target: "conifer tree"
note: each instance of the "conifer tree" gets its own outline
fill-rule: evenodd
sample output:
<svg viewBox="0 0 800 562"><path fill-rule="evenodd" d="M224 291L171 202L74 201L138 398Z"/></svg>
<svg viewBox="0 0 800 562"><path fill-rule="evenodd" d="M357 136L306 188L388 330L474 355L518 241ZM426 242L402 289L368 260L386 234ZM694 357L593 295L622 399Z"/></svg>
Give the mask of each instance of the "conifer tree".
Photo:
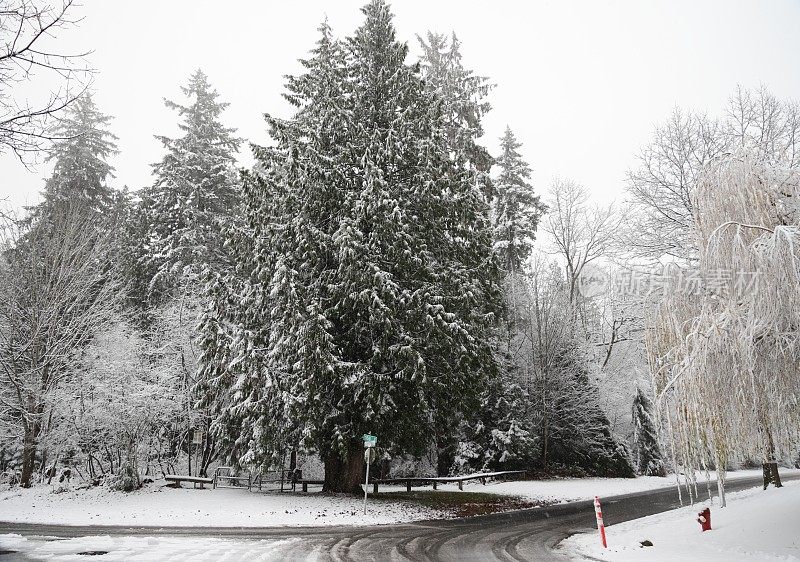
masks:
<svg viewBox="0 0 800 562"><path fill-rule="evenodd" d="M597 386L590 380L585 360L580 354L576 341L564 340L556 351L548 367L549 372L546 381L536 389L534 394L541 397L541 402L534 410L534 417L542 432L540 460L546 471L551 464L570 469L577 468L592 476L617 477L633 477L634 473L628 457L628 450L612 435L610 422L600 406Z"/></svg>
<svg viewBox="0 0 800 562"><path fill-rule="evenodd" d="M474 186L488 203L493 197L493 186L489 172L494 161L486 148L479 144L479 139L483 135L482 118L492 108L486 99L492 87L487 78L476 75L462 65L461 44L454 33L449 39L443 34L428 32L425 38L417 36L421 49L420 66L426 90L435 96L440 103L446 138L446 146L459 169L465 170L471 175ZM453 427L463 427L461 438L471 442L476 439L484 443L490 442L479 437L482 420L475 418L471 422L461 423L456 419L437 419L436 426L437 470L440 475L448 474L455 465L456 471L464 467L466 458L472 459L471 463L479 462L466 453L458 442L459 434L453 431ZM501 397L489 398L503 387L492 382L483 389L481 403L488 404L505 403ZM500 412L486 413L492 419L505 417ZM485 451L481 451L476 458L483 459Z"/></svg>
<svg viewBox="0 0 800 562"><path fill-rule="evenodd" d="M534 457L534 449L537 442L536 435L532 433L528 417L529 397L525 389L515 382L506 369L485 380L478 410L469 414L460 425L458 434L453 433L453 428L448 429L454 434L455 449L446 472L457 474L476 471L518 469L527 469Z"/></svg>
<svg viewBox="0 0 800 562"><path fill-rule="evenodd" d="M632 419L634 431L634 456L637 474L648 476L665 476L666 472L659 444L656 425L652 419L653 409L652 403L641 388L638 386L632 409Z"/></svg>
<svg viewBox="0 0 800 562"><path fill-rule="evenodd" d="M166 100L164 104L178 113L182 135L178 138L158 137L167 151L161 161L152 166L156 179L153 185L142 190L140 204L130 215L125 234L130 243L126 261L129 292L132 301L145 302L138 312L138 323L153 333L166 335L169 342L155 359L174 365L181 375L175 382L177 394L181 401L181 417L175 420L173 447L189 450L188 437L192 429L207 429L210 422L207 410L197 408L193 388L206 382L196 378L199 355L196 344L203 337L194 330L206 305L203 282L229 267L223 246L225 230L232 227L239 213L240 193L235 167L235 155L240 141L234 135L234 130L223 126L221 116L228 104L223 103L203 72L198 69L181 89L188 101L186 105ZM207 439L202 461L193 471L199 474L213 460L215 443ZM192 473L192 458L188 455L188 470Z"/></svg>
<svg viewBox="0 0 800 562"><path fill-rule="evenodd" d="M225 127L219 119L227 104L219 101L217 94L202 71L198 70L190 77L188 85L180 89L191 102L185 106L165 99L167 107L176 110L181 119L179 126L184 135L179 138L158 137L167 151L162 160L153 166L156 179L154 185L144 190L142 195L143 213L148 226L144 263L154 273L149 286L154 295L163 296L178 284L197 280L206 267L217 262L221 253L221 231L236 212L239 199L234 168L235 156L240 141L233 136L235 130Z"/></svg>
<svg viewBox="0 0 800 562"><path fill-rule="evenodd" d="M277 378L275 363L269 362L265 349L282 360L301 349L303 367L312 372L327 373L331 368L325 340L304 347L295 330L312 337L323 335L317 325L321 318L302 309L298 291L304 286L331 280L331 272L323 265L336 259L330 239L338 225L330 218L336 216L340 192L335 183L325 183L326 167L334 161L326 155L346 147L345 124L350 119L340 104L346 79L344 51L326 23L319 27L321 37L309 60L300 60L307 72L288 79L284 96L298 111L291 121L266 115L272 138L276 139L276 147L252 147L258 162L255 171L243 175L245 221L227 231L227 247L234 268L212 277L207 288L210 299L201 324L203 358L200 365L201 403L215 416L214 430L225 447L224 453L235 466L250 462L267 464L278 459L285 448L297 446L305 437L295 419L302 417L292 410L303 404L285 403L280 393L268 392L265 386L287 384L287 377ZM298 377L297 384L309 383L304 393L310 399L324 381L309 377L307 382ZM314 447L314 443L306 439L305 446Z"/></svg>
<svg viewBox="0 0 800 562"><path fill-rule="evenodd" d="M46 159L54 164L52 176L47 180L43 194L43 203L32 209L34 217L60 206L68 206L85 218L105 217L118 204L118 195L107 183L113 176L113 168L107 160L117 152L116 137L107 128L112 118L101 113L94 102L90 93L85 93L69 106L64 116L53 133L61 139L54 143Z"/></svg>
<svg viewBox="0 0 800 562"><path fill-rule="evenodd" d="M544 211L545 207L529 182L531 170L518 151L521 146L508 126L501 141L501 153L496 162L501 171L495 183L497 195L495 203L494 230L494 245L505 271L513 274L521 272L524 263L531 253L539 220Z"/></svg>
<svg viewBox="0 0 800 562"><path fill-rule="evenodd" d="M407 46L396 40L390 10L383 0L373 0L364 8L365 22L344 44L331 39L327 24L303 75L287 80L287 98L299 108L290 121L267 117L276 146L256 149L257 165L244 179L247 228L227 243L237 255L250 247L253 257L237 260L238 275L219 280L214 288L220 304L206 314L202 367L214 387L227 389L230 403L215 421L215 431L230 437L241 431L231 444L233 461L265 464L295 438L317 451L325 463L325 490L350 491L360 489L362 462L360 435L371 431L389 452L421 453L430 443L434 420L442 409L461 409L475 399L483 378L495 368L488 339L498 299L496 262L492 259L487 213L469 173L456 165L447 149L446 129L439 100L426 89L415 67L406 64Z"/></svg>
<svg viewBox="0 0 800 562"><path fill-rule="evenodd" d="M29 485L40 440L47 429L46 415L52 415L55 388L76 371L72 361L117 311L117 294L120 288L116 278L115 263L118 252L115 228L125 197L107 185L114 169L107 161L116 152L115 137L107 128L111 118L101 113L88 92L69 106L53 134L60 138L53 145L47 159L53 163L53 174L46 180L42 203L28 209L28 217L16 224L3 224L1 229L7 245L3 252L4 282L4 307L0 324L8 333L1 336L7 343L0 359L5 366L6 384L16 389L15 397L20 402L10 410L24 429L22 484Z"/></svg>
<svg viewBox="0 0 800 562"><path fill-rule="evenodd" d="M531 252L539 217L543 211L543 207L528 181L530 169L516 150L521 146L515 140L509 128L502 142L502 154L496 162L501 168L499 178L494 184L495 196L492 202L494 210L494 250L501 265L504 294L503 324L497 328L495 349L502 368L498 378L483 389L481 415L472 421L473 426L461 437L472 443L483 433L492 437L489 441L483 438L486 448L478 458L531 459L530 449L534 440L528 430L529 396L521 385L522 373L531 370L524 364L531 359L519 351L526 348L521 330L523 313L521 304L526 291L523 266ZM503 450L499 455L493 451Z"/></svg>
<svg viewBox="0 0 800 562"><path fill-rule="evenodd" d="M483 116L491 110L491 106L486 99L493 86L486 77L475 75L473 71L466 69L462 64L461 45L454 32L449 40L445 35L428 31L426 39L416 36L423 52L420 61L422 74L428 90L434 93L440 101L447 134L447 142L448 148L458 164L474 173L476 184L480 186L488 202L492 199L494 192L489 173L494 161L487 149L477 142L484 133L482 123Z"/></svg>

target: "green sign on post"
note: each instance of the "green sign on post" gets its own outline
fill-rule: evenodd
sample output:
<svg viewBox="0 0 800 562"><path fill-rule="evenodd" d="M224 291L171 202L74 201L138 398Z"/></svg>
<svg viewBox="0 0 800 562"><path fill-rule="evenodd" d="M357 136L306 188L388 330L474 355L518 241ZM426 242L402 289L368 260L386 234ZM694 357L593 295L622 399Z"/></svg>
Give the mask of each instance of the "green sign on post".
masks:
<svg viewBox="0 0 800 562"><path fill-rule="evenodd" d="M364 493L364 514L367 514L367 502L370 464L374 461L376 456L374 451L377 441L377 436L367 434L362 435L365 449L365 455L366 471Z"/></svg>

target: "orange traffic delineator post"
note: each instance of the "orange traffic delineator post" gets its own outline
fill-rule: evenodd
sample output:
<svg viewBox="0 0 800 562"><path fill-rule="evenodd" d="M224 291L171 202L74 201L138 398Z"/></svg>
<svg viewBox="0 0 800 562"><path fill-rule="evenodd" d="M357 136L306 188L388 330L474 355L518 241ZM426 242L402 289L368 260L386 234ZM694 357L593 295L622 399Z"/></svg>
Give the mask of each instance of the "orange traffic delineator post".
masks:
<svg viewBox="0 0 800 562"><path fill-rule="evenodd" d="M595 495L594 503L597 525L600 537L601 543L604 548L607 548L607 543L606 536L600 502L599 497Z"/></svg>

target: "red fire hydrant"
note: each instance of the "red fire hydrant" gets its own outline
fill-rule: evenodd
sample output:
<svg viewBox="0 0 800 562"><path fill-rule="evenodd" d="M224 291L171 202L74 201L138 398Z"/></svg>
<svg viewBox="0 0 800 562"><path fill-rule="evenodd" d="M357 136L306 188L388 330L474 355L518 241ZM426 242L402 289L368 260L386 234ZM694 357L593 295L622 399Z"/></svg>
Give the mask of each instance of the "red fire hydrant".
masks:
<svg viewBox="0 0 800 562"><path fill-rule="evenodd" d="M710 508L707 507L702 511L698 513L697 521L701 524L701 529L703 532L706 531L711 530L711 521Z"/></svg>

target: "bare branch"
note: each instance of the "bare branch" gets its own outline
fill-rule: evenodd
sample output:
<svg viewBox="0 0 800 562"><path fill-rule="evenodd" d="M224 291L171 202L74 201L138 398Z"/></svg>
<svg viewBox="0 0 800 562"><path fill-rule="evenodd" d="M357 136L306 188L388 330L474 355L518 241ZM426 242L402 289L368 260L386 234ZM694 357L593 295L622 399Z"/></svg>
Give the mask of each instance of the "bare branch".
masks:
<svg viewBox="0 0 800 562"><path fill-rule="evenodd" d="M0 0L0 153L9 149L27 168L35 154L48 147L51 142L62 138L51 131L64 109L77 99L90 87L93 71L84 63L88 52L63 53L48 47L58 33L76 25L80 20L69 17L78 5L72 0L64 0L61 5L56 7L33 0ZM40 90L56 79L61 85L43 99L20 99L14 87L22 83L43 84Z"/></svg>

